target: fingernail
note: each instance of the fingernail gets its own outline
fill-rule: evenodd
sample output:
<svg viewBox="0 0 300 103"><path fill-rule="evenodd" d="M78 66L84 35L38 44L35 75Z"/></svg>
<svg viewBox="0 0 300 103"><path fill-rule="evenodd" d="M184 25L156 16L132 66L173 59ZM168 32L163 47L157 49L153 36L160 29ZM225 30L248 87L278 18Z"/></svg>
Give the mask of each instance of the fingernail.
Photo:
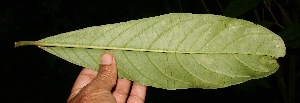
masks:
<svg viewBox="0 0 300 103"><path fill-rule="evenodd" d="M112 64L112 60L113 58L111 54L103 54L101 58L101 65L111 65Z"/></svg>

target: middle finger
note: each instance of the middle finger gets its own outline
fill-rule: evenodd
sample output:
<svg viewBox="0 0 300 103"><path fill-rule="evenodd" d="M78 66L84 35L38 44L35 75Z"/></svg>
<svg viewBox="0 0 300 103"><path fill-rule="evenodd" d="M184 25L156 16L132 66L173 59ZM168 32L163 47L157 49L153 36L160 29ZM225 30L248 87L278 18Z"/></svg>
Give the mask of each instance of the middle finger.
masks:
<svg viewBox="0 0 300 103"><path fill-rule="evenodd" d="M130 90L131 83L132 82L126 79L121 79L120 77L117 81L116 87L114 92L113 90L113 96L117 99L115 100L119 103L126 103L127 98Z"/></svg>

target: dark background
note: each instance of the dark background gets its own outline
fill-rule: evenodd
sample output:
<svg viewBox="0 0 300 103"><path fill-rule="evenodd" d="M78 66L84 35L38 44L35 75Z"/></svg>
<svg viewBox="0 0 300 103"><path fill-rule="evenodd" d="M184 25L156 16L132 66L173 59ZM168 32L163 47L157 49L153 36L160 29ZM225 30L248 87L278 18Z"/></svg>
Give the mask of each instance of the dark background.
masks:
<svg viewBox="0 0 300 103"><path fill-rule="evenodd" d="M199 102L211 103L220 102L243 103L299 103L299 85L299 78L300 74L299 69L300 27L299 22L300 0L117 0L18 0L2 0L0 3L0 68L0 103L22 102L27 103L64 103L67 99L72 86L82 67L76 66L50 54L34 46L30 46L14 48L14 42L24 40L38 40L50 36L91 26L95 26L115 23L155 16L175 12L202 14L210 13L211 14L223 15L248 20L264 26L275 32L283 38L287 47L287 56L278 60L281 66L278 71L274 74L265 78L250 81L237 85L215 90L191 89L171 91L148 87L146 99L146 103L164 103Z"/></svg>

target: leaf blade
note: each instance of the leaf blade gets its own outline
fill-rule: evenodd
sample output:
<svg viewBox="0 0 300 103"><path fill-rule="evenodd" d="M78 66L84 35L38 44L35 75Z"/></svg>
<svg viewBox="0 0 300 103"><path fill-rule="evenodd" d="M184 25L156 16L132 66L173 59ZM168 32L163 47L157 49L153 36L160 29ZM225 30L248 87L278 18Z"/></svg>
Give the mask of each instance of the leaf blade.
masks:
<svg viewBox="0 0 300 103"><path fill-rule="evenodd" d="M272 32L265 28L247 21L219 16L207 14L198 15L194 14L176 13L178 14L169 14L155 17L108 25L91 27L62 34L50 37L34 42L22 42L18 44L25 45L37 45L41 48L70 62L95 70L97 70L101 54L108 51L114 55L118 64L118 76L122 78L126 78L148 86L173 90L175 89L196 88L205 88L210 89L217 88L221 88L241 83L251 79L255 79L267 76L275 72L279 66L276 59L285 55L285 46L281 38Z"/></svg>

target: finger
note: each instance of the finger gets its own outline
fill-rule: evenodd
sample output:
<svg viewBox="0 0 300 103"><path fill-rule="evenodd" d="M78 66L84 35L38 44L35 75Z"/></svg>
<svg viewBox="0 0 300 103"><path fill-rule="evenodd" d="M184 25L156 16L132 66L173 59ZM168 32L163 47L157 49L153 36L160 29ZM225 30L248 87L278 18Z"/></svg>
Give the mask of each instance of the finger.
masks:
<svg viewBox="0 0 300 103"><path fill-rule="evenodd" d="M101 60L100 68L97 75L94 80L90 83L91 87L95 87L95 89L102 89L111 91L115 84L116 84L117 76L117 70L115 61L112 55L110 54L103 54Z"/></svg>
<svg viewBox="0 0 300 103"><path fill-rule="evenodd" d="M146 88L147 90L146 86L142 85L138 83L136 83L134 82L132 87L130 95L128 99L128 103L144 103L146 94Z"/></svg>
<svg viewBox="0 0 300 103"><path fill-rule="evenodd" d="M84 67L78 76L72 88L70 95L68 99L69 100L73 98L75 97L73 96L76 96L81 89L89 83L96 77L97 73L98 72L85 68Z"/></svg>
<svg viewBox="0 0 300 103"><path fill-rule="evenodd" d="M115 103L116 101L111 92L111 90L114 86L117 79L117 74L115 61L112 56L111 54L103 54L101 58L101 61L99 71L95 78L88 84L83 88L81 90L74 98L69 101L72 102L80 102L93 103L101 101L101 102L106 103Z"/></svg>
<svg viewBox="0 0 300 103"><path fill-rule="evenodd" d="M123 79L119 78L117 81L116 87L114 93L113 91L113 96L115 97L117 102L120 103L126 103L126 102L129 92L131 84L131 81L127 80L128 79Z"/></svg>

